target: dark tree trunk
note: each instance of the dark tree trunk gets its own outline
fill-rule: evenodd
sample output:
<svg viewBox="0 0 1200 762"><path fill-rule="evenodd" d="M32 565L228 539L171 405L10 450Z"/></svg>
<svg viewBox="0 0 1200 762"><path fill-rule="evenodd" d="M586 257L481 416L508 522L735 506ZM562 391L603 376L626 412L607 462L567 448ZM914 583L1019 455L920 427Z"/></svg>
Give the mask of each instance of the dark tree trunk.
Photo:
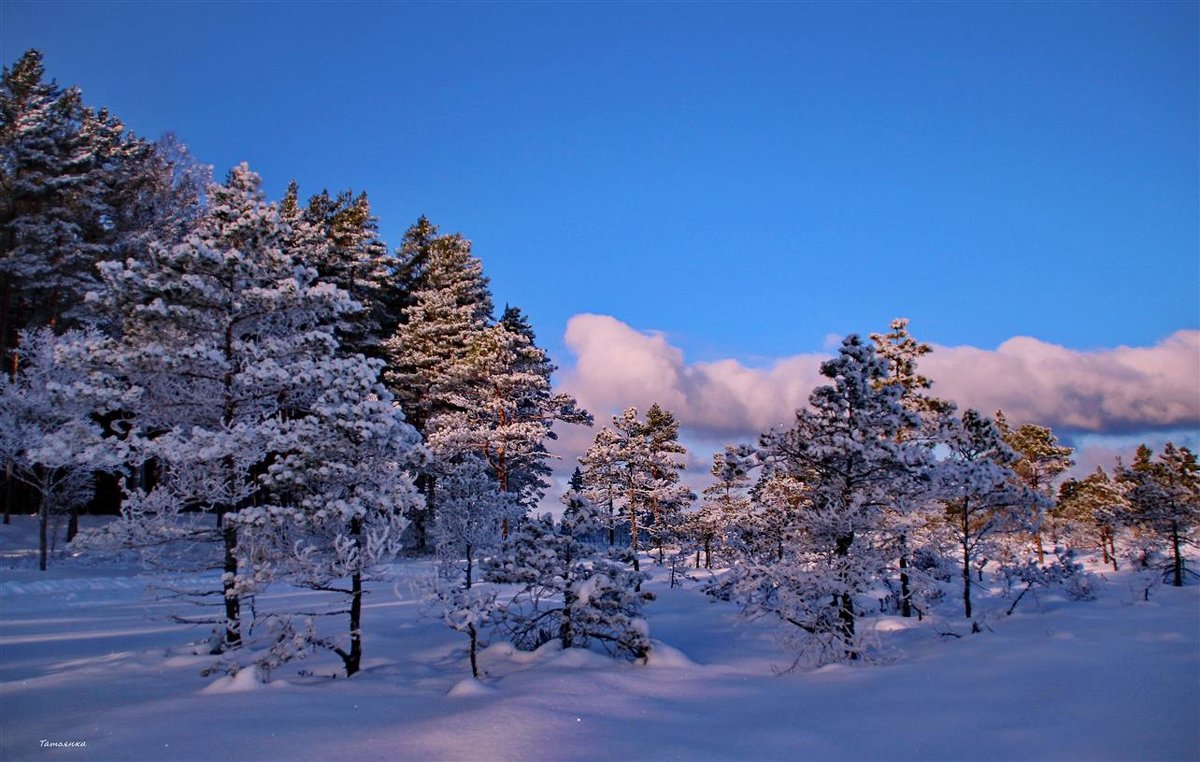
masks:
<svg viewBox="0 0 1200 762"><path fill-rule="evenodd" d="M1183 560L1181 548L1181 533L1178 521L1173 521L1171 525L1171 532L1173 552L1173 586L1179 587L1183 587Z"/></svg>
<svg viewBox="0 0 1200 762"><path fill-rule="evenodd" d="M348 653L342 657L348 677L352 676L360 670L362 651L361 628L361 618L363 589L361 572L356 571L352 576L352 589L349 619L350 637L350 647Z"/></svg>
<svg viewBox="0 0 1200 762"><path fill-rule="evenodd" d="M67 544L73 541L78 533L79 521L79 511L78 506L72 505L70 510L65 540Z"/></svg>
<svg viewBox="0 0 1200 762"><path fill-rule="evenodd" d="M900 612L903 617L912 617L910 580L908 572L909 565L908 561L906 535L902 533L900 536L900 556L899 561L901 590L900 603Z"/></svg>
<svg viewBox="0 0 1200 762"><path fill-rule="evenodd" d="M468 632L470 640L469 653L472 675L477 680L480 676L477 661L478 639L478 633L474 624L468 624Z"/></svg>
<svg viewBox="0 0 1200 762"><path fill-rule="evenodd" d="M6 464L5 471L5 505L3 519L3 523L6 525L10 524L10 517L13 498L13 487L12 462Z"/></svg>
<svg viewBox="0 0 1200 762"><path fill-rule="evenodd" d="M964 614L969 619L972 615L972 608L970 590L972 583L970 569L971 558L970 549L970 526L969 499L965 499L962 506L961 543L962 541L963 563L962 569ZM979 571L982 579L982 570Z"/></svg>
<svg viewBox="0 0 1200 762"><path fill-rule="evenodd" d="M573 647L573 632L571 620L571 614L572 608L576 600L574 593L568 588L564 593L564 603L560 622L559 635L563 649Z"/></svg>
<svg viewBox="0 0 1200 762"><path fill-rule="evenodd" d="M224 555L222 587L224 596L225 622L224 647L235 648L241 645L240 620L240 600L234 583L238 568L236 553L237 541L236 529L224 517L224 512L220 512L219 522L223 525L221 530L224 544Z"/></svg>
<svg viewBox="0 0 1200 762"><path fill-rule="evenodd" d="M42 493L39 497L39 508L38 512L39 520L39 571L47 571L49 506L46 497L46 491L44 487ZM43 480L43 487L45 486L45 480Z"/></svg>
<svg viewBox="0 0 1200 762"><path fill-rule="evenodd" d="M465 587L469 590L473 584L473 555L472 546L468 544L466 547L466 574Z"/></svg>
<svg viewBox="0 0 1200 762"><path fill-rule="evenodd" d="M845 650L845 656L850 660L857 660L859 655L853 647L855 636L855 616L852 594L844 593L834 597L838 607L839 633L842 637ZM841 558L848 558L854 541L854 533L836 538L835 555Z"/></svg>

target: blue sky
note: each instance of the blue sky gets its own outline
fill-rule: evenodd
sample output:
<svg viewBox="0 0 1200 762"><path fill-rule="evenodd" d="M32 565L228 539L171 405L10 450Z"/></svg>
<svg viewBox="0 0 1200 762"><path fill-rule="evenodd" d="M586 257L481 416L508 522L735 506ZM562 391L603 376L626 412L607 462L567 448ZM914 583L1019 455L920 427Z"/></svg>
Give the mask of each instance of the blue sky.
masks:
<svg viewBox="0 0 1200 762"><path fill-rule="evenodd" d="M8 65L28 46L43 50L50 76L82 87L88 104L107 106L140 134L174 131L219 174L243 159L261 173L273 197L294 177L305 192L348 187L368 190L390 243L420 214L475 241L500 303L516 303L529 311L544 343L561 355L566 321L576 312L608 313L639 329L661 331L693 361L735 357L748 363L821 349L827 335L883 329L892 316L908 315L918 336L941 344L991 347L1022 333L1078 349L1147 344L1200 323L1200 228L1197 3L746 4L28 3L5 0L0 7L0 57Z"/></svg>

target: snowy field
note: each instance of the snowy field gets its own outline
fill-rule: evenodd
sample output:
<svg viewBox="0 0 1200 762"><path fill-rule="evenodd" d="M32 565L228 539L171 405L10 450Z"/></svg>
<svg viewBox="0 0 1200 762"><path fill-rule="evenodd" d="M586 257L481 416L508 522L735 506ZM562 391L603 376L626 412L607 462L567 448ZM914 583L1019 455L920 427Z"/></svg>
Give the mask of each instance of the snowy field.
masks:
<svg viewBox="0 0 1200 762"><path fill-rule="evenodd" d="M168 621L169 607L146 596L147 577L132 568L57 558L47 573L35 571L32 522L20 516L0 533L0 759L255 760L858 760L953 759L1200 760L1200 587L1155 587L1147 604L1128 573L1106 573L1096 601L1078 602L1054 595L1024 600L1011 618L994 599L988 630L972 636L963 620L883 620L895 656L887 663L776 673L791 662L765 624L745 624L730 604L709 602L694 581L670 590L661 569L651 585L660 598L646 609L655 649L647 665L618 662L590 652L546 648L529 655L495 644L480 657L488 674L482 684L469 680L464 637L449 630L420 602L419 579L430 570L422 561L400 564L395 583L373 585L366 614L364 671L352 679L334 678L338 659L321 655L277 673L268 685L240 678L200 677L212 659L189 645L207 632ZM41 741L86 742L85 748L44 747Z"/></svg>

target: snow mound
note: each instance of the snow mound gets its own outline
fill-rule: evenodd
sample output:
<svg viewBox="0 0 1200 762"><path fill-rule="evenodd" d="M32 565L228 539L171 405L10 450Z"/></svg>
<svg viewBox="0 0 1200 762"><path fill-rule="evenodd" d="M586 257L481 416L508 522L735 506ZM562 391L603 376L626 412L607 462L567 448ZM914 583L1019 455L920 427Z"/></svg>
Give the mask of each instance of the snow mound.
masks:
<svg viewBox="0 0 1200 762"><path fill-rule="evenodd" d="M264 682L258 666L254 665L239 670L236 674L220 678L204 688L200 693L209 694L241 693L265 688L269 685Z"/></svg>
<svg viewBox="0 0 1200 762"><path fill-rule="evenodd" d="M698 666L681 651L659 641L652 641L652 645L645 662L646 667L665 669L680 669L693 668Z"/></svg>
<svg viewBox="0 0 1200 762"><path fill-rule="evenodd" d="M466 697L487 696L496 693L495 689L473 678L470 678L459 681L445 694L450 697Z"/></svg>

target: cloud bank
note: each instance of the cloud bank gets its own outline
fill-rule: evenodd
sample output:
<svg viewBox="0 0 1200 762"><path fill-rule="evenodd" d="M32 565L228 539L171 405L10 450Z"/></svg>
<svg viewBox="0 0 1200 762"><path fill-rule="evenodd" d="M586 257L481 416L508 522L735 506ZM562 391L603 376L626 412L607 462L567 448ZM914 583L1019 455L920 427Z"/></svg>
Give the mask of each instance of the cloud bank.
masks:
<svg viewBox="0 0 1200 762"><path fill-rule="evenodd" d="M962 408L975 407L989 414L1001 408L1013 423L1035 422L1066 432L1122 433L1200 427L1200 330L1181 330L1152 346L1077 351L1028 337L1014 337L993 350L965 346L937 347L921 361L921 371L934 380L933 394L955 401ZM639 331L611 316L580 314L569 320L565 340L576 361L562 371L560 385L596 414L598 424L606 423L608 413L633 405L643 409L654 401L673 411L682 425L699 436L748 439L774 426L789 423L815 386L823 382L818 366L829 354L804 354L780 359L765 368L749 367L734 359L689 364L681 351L660 334Z"/></svg>

